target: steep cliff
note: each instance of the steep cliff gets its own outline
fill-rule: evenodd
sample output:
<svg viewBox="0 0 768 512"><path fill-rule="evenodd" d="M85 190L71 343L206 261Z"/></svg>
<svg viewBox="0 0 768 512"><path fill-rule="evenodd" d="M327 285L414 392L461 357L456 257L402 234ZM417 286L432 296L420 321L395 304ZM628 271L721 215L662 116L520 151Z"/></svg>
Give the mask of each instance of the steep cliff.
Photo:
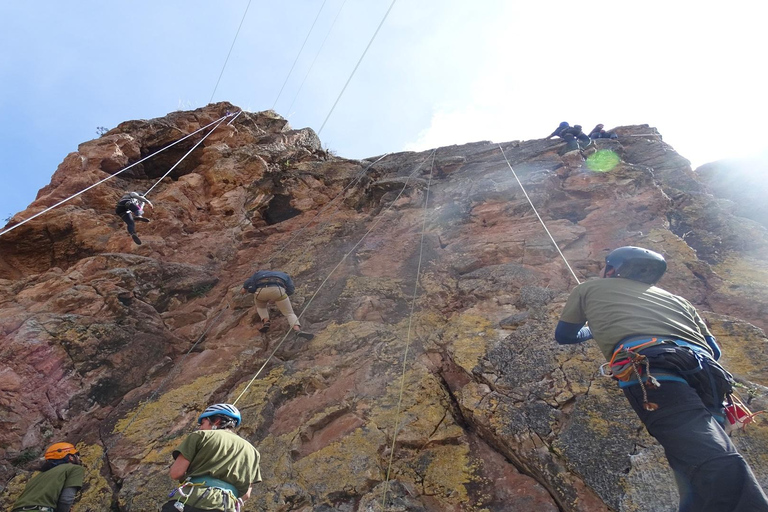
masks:
<svg viewBox="0 0 768 512"><path fill-rule="evenodd" d="M767 230L743 214L738 190L703 179L648 125L616 128L619 140L600 140L586 152L564 152L560 141L482 142L352 161L329 154L311 129L292 130L283 118L271 111L240 115L229 125L223 124L152 191L151 223L137 226L144 245L135 246L113 208L125 190L146 191L201 138L192 138L0 237L0 361L0 402L3 408L0 436L0 509L13 503L46 443L62 440L79 443L88 467L88 482L76 511L153 511L173 486L167 474L172 452L207 403L236 400L245 418L240 432L261 450L264 481L244 510L540 511L675 510L678 497L660 447L649 437L613 383L596 372L602 358L595 345L556 346L552 332L574 279L531 208L505 160L505 155L580 281L597 276L606 251L621 245L642 245L665 254L671 266L660 285L691 300L700 309L723 347L725 364L748 389L754 409L767 408L768 342L764 334L768 291ZM10 222L20 221L237 109L222 103L153 120L126 122L67 156L32 205ZM243 281L259 268L284 269L298 286L292 301L305 329L318 335L310 342L286 337L287 321L275 312L271 334L260 335L252 295L239 294ZM768 488L768 427L757 424L733 437L763 485Z"/></svg>

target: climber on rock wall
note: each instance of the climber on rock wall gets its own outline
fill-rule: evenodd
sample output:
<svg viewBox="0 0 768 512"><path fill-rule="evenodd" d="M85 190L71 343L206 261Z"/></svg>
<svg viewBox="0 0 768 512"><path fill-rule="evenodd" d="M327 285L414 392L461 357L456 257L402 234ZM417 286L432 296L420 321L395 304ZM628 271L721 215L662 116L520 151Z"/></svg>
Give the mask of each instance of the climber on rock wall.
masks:
<svg viewBox="0 0 768 512"><path fill-rule="evenodd" d="M152 203L142 195L137 192L131 192L121 197L117 204L115 212L126 223L128 232L132 237L134 242L139 245L142 243L136 232L135 225L135 221L149 222L151 221L143 216L143 208L146 203L149 207L153 207Z"/></svg>
<svg viewBox="0 0 768 512"><path fill-rule="evenodd" d="M638 247L621 247L608 254L602 278L581 283L571 292L554 334L559 344L579 343L594 338L608 362L602 371L617 380L626 397L648 431L664 448L669 464L674 471L680 497L679 512L768 512L768 500L747 463L737 451L721 425L724 421L724 399L732 390L732 377L716 361L720 356L720 350L713 336L696 310L687 300L654 286L666 271L667 263L661 254Z"/></svg>
<svg viewBox="0 0 768 512"><path fill-rule="evenodd" d="M553 137L560 137L562 136L562 132L570 127L569 123L567 122L561 122L557 128L546 138L549 139Z"/></svg>
<svg viewBox="0 0 768 512"><path fill-rule="evenodd" d="M198 419L199 430L187 436L173 453L174 461L170 469L170 477L183 483L170 496L176 498L166 502L160 512L239 512L243 501L251 497L253 483L261 482L260 465L260 454L252 444L235 433L234 429L240 425L242 420L240 412L234 405L224 403L208 406Z"/></svg>
<svg viewBox="0 0 768 512"><path fill-rule="evenodd" d="M261 320L262 325L259 331L265 334L269 330L270 324L268 304L273 302L287 319L291 328L295 331L296 335L305 339L312 339L315 335L301 331L299 320L293 310L289 297L295 290L294 283L288 274L278 271L260 270L244 282L242 293L254 293L257 312Z"/></svg>
<svg viewBox="0 0 768 512"><path fill-rule="evenodd" d="M30 479L22 493L11 508L12 512L32 510L55 512L69 512L75 500L78 490L83 486L84 472L77 449L71 444L62 442L51 445L45 452L45 462L38 473Z"/></svg>

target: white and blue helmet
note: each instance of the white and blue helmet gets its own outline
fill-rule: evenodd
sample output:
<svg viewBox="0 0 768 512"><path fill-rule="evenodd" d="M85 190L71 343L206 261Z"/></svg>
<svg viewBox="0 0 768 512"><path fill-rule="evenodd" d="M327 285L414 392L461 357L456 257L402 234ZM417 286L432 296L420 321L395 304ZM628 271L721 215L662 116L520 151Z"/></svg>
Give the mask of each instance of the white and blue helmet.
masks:
<svg viewBox="0 0 768 512"><path fill-rule="evenodd" d="M221 403L208 406L198 419L198 424L200 424L204 418L215 416L224 416L233 419L236 427L240 425L241 421L241 415L238 409L233 405L225 403Z"/></svg>

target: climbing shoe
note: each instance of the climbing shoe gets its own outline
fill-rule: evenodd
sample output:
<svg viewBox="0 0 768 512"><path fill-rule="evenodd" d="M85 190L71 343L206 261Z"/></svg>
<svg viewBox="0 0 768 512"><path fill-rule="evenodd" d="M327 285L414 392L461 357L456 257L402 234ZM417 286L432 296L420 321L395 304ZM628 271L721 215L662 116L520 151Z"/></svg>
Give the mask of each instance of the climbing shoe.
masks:
<svg viewBox="0 0 768 512"><path fill-rule="evenodd" d="M141 216L137 216L133 218L135 219L133 220L138 221L149 223L150 221L150 219Z"/></svg>
<svg viewBox="0 0 768 512"><path fill-rule="evenodd" d="M296 336L297 338L301 338L307 340L312 340L315 336L316 335L310 333L301 331L296 331Z"/></svg>
<svg viewBox="0 0 768 512"><path fill-rule="evenodd" d="M268 321L264 321L266 322L262 322L262 326L259 330L259 332L264 333L268 332L270 327L270 322Z"/></svg>
<svg viewBox="0 0 768 512"><path fill-rule="evenodd" d="M138 236L136 235L138 234L132 234L131 236L133 240L137 245L141 245L142 243L142 242Z"/></svg>

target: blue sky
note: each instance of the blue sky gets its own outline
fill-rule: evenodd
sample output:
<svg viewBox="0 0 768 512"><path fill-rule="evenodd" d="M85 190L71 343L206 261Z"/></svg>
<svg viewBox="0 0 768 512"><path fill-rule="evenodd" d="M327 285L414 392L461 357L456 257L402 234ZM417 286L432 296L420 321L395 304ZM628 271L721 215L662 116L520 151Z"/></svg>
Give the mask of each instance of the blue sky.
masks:
<svg viewBox="0 0 768 512"><path fill-rule="evenodd" d="M505 141L544 137L562 120L590 128L595 125L649 124L661 130L665 140L696 165L723 158L768 153L763 121L768 113L764 90L763 8L760 2L655 1L639 2L514 2L502 0L398 0L320 136L325 146L343 156L353 158L481 140ZM48 181L60 162L81 143L96 137L97 126L112 128L124 120L156 118L176 110L198 108L208 103L249 0L171 0L118 2L33 0L1 3L0 102L0 220L25 208ZM294 126L319 129L392 0L253 0L213 100L226 100L251 111L274 108ZM317 22L280 98L278 93L318 12Z"/></svg>

